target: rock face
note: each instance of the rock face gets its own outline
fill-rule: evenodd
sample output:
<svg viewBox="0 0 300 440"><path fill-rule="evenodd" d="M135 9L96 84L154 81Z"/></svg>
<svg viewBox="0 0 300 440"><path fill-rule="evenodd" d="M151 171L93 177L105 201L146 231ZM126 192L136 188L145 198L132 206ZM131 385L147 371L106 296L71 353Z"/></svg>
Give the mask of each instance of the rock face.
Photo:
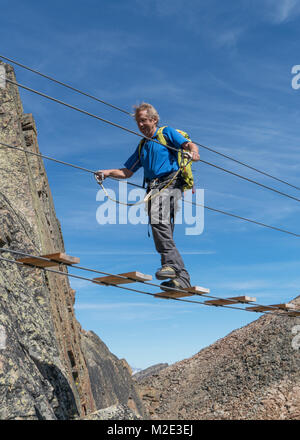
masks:
<svg viewBox="0 0 300 440"><path fill-rule="evenodd" d="M91 413L83 418L83 420L142 420L142 416L141 418L136 412L131 411L128 407L129 406L118 404L120 405L113 405L110 407Z"/></svg>
<svg viewBox="0 0 300 440"><path fill-rule="evenodd" d="M131 407L143 413L141 402L136 394L129 374L121 373L124 363L107 351L102 361L103 350L97 351L101 343L95 340L95 335L83 332L74 315L75 292L70 288L66 267L55 267L61 274L57 274L0 260L0 419L68 419L82 417L106 406L128 403L132 400ZM0 257L12 260L17 258L8 249L39 255L65 251L59 222L56 217L50 189L42 160L38 157L8 148L0 145L0 246L8 251L0 253ZM4 88L0 88L0 142L38 153L37 130L31 113L24 115L17 88L7 82ZM11 65L0 63L1 69L5 68L9 80L16 81ZM90 359L98 365L98 370L90 366ZM110 371L109 360L110 354L114 368ZM104 371L100 370L106 361L108 366ZM96 386L108 388L94 390ZM114 394L109 396L113 388Z"/></svg>
<svg viewBox="0 0 300 440"><path fill-rule="evenodd" d="M167 367L168 367L168 363L160 363L151 366L143 370L139 371L133 375L134 380L138 382L139 382L143 381L146 377L158 374L160 371Z"/></svg>
<svg viewBox="0 0 300 440"><path fill-rule="evenodd" d="M281 315L265 315L247 326L233 332L226 337L207 347L191 358L174 364L163 370L157 375L148 377L139 384L140 393L153 419L280 419L300 419L300 355L299 351L300 319ZM300 306L300 296L292 302Z"/></svg>
<svg viewBox="0 0 300 440"><path fill-rule="evenodd" d="M88 369L90 378L92 385L93 395L97 408L104 408L118 404L125 405L133 411L139 414L143 414L143 407L131 376L131 372L127 363L119 360L116 356L113 356L106 346L96 334L90 331L82 333L82 346Z"/></svg>

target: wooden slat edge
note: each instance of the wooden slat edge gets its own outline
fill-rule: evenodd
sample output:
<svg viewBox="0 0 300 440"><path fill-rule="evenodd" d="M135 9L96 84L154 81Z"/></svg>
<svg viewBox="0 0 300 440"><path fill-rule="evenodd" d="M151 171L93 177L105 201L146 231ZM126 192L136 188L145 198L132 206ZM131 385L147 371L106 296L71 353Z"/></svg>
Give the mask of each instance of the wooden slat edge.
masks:
<svg viewBox="0 0 300 440"><path fill-rule="evenodd" d="M221 299L215 299L204 301L205 304L216 305L225 305L236 304L238 301L220 298Z"/></svg>
<svg viewBox="0 0 300 440"><path fill-rule="evenodd" d="M230 299L235 300L240 303L245 303L254 302L256 301L256 297L242 296L239 296L235 297L230 297L226 299L232 300Z"/></svg>
<svg viewBox="0 0 300 440"><path fill-rule="evenodd" d="M151 281L152 279L152 275L145 274L138 271L133 271L135 272L132 272L120 274L119 275L125 276L129 278L135 279L139 281Z"/></svg>
<svg viewBox="0 0 300 440"><path fill-rule="evenodd" d="M183 293L185 292L177 291L173 291L169 290L171 291L162 291L154 295L155 297L170 298L178 298L182 297L193 296L193 294L189 292Z"/></svg>
<svg viewBox="0 0 300 440"><path fill-rule="evenodd" d="M77 264L80 262L80 258L70 256L64 253L52 253L54 254L49 254L32 257L26 257L18 258L16 261L20 262L24 264L30 264L40 266L46 266L57 265L61 263L70 264ZM48 261L48 260L52 260L53 261Z"/></svg>
<svg viewBox="0 0 300 440"><path fill-rule="evenodd" d="M261 311L269 311L274 310L274 308L269 306L253 306L249 307L246 307L245 310L254 311L260 312Z"/></svg>
<svg viewBox="0 0 300 440"><path fill-rule="evenodd" d="M102 277L98 277L93 279L93 282L100 284L123 284L132 283L138 281L148 281L152 280L152 276L137 271L134 271L130 272L113 275L110 275Z"/></svg>
<svg viewBox="0 0 300 440"><path fill-rule="evenodd" d="M291 310L296 309L296 305L287 303L284 303L280 304L274 304L271 306L276 307L283 310Z"/></svg>
<svg viewBox="0 0 300 440"><path fill-rule="evenodd" d="M202 295L203 294L208 294L210 293L210 289L199 286L194 286L190 287L181 289L191 293L196 294Z"/></svg>
<svg viewBox="0 0 300 440"><path fill-rule="evenodd" d="M52 254L42 255L43 258L48 258L52 260L55 260L60 262L64 262L68 264L76 264L80 263L80 258L71 256L65 253L54 253L56 254Z"/></svg>

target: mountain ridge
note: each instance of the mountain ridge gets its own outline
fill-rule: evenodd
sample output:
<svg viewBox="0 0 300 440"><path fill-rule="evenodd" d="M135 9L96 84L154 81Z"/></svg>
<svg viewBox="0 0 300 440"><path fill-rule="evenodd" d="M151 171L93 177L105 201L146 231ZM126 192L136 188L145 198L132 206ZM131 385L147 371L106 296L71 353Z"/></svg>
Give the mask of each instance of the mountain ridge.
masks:
<svg viewBox="0 0 300 440"><path fill-rule="evenodd" d="M262 419L285 419L296 420L300 418L300 350L293 347L294 329L300 323L298 318L291 318L279 312L278 316L266 314L244 327L233 331L193 356L167 367L154 376L149 376L137 384L144 403L153 419L176 419L209 420L224 419L228 420L241 419L247 420ZM291 302L300 306L300 296Z"/></svg>

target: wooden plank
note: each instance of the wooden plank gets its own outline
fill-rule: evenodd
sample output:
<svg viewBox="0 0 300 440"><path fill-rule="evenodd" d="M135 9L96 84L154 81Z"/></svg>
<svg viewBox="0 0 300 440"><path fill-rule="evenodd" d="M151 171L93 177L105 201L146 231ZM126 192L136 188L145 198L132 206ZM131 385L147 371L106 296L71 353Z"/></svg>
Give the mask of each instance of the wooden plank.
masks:
<svg viewBox="0 0 300 440"><path fill-rule="evenodd" d="M175 290L163 290L155 295L155 297L170 298L177 298L190 296L197 295L202 295L210 293L210 289L198 286L191 286L193 287L186 288L182 288L182 289L177 291Z"/></svg>
<svg viewBox="0 0 300 440"><path fill-rule="evenodd" d="M296 309L296 305L288 303L285 303L281 304L274 304L271 306L276 307L283 310L289 310Z"/></svg>
<svg viewBox="0 0 300 440"><path fill-rule="evenodd" d="M255 312L260 312L274 310L276 311L277 310L272 307L268 306L253 306L249 307L246 307L245 310L247 310Z"/></svg>
<svg viewBox="0 0 300 440"><path fill-rule="evenodd" d="M241 303L245 303L252 302L256 301L256 298L252 297L244 296L240 296L238 297L224 298L208 300L204 302L205 304L219 306L223 305L227 305Z"/></svg>
<svg viewBox="0 0 300 440"><path fill-rule="evenodd" d="M149 281L153 280L151 275L147 275L137 271L132 271L134 272L123 273L115 275L100 277L92 279L94 283L106 285L110 285L125 284L132 283L138 281ZM126 278L121 278L124 277Z"/></svg>
<svg viewBox="0 0 300 440"><path fill-rule="evenodd" d="M160 298L167 298L165 299L172 298L176 298L192 296L195 294L188 292L185 292L173 290L163 291L162 289L162 291L156 294L155 293L155 297Z"/></svg>
<svg viewBox="0 0 300 440"><path fill-rule="evenodd" d="M210 293L210 289L199 286L193 286L191 287L182 289L193 294L203 295L204 294L208 294Z"/></svg>
<svg viewBox="0 0 300 440"><path fill-rule="evenodd" d="M235 297L231 297L227 299L230 300L236 300L236 302L241 303L245 303L254 302L256 301L256 297L242 296L239 296Z"/></svg>
<svg viewBox="0 0 300 440"><path fill-rule="evenodd" d="M287 312L288 316L290 316L295 317L300 316L300 311L290 311L292 312Z"/></svg>
<svg viewBox="0 0 300 440"><path fill-rule="evenodd" d="M221 299L216 299L204 301L205 304L210 305L220 306L223 305L234 304L238 302L238 301L226 299L219 298Z"/></svg>
<svg viewBox="0 0 300 440"><path fill-rule="evenodd" d="M61 263L70 265L74 264L78 264L81 260L79 258L70 256L64 253L53 253L35 257L36 258L30 257L26 257L17 259L17 261L22 263L24 264L28 264L40 267L49 267L53 266L58 265ZM45 258L53 260L54 261L49 261L41 259L41 258Z"/></svg>
<svg viewBox="0 0 300 440"><path fill-rule="evenodd" d="M246 310L255 311L259 312L262 311L277 311L276 308L278 309L285 310L291 310L296 309L296 306L293 304L288 304L285 303L281 304L275 304L268 306L259 306L247 307Z"/></svg>

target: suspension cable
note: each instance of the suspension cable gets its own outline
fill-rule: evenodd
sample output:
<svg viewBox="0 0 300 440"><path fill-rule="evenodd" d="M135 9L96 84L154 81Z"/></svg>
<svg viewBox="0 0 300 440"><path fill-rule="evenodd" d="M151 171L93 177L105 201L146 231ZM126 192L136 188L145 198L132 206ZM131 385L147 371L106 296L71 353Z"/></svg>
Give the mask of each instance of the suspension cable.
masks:
<svg viewBox="0 0 300 440"><path fill-rule="evenodd" d="M295 236L296 237L300 237L300 234L269 225L244 217L234 214L218 209L206 206L207 205L202 205L183 199L185 203L189 203L198 206L202 207L205 209L241 220L249 222L255 224L284 233ZM94 175L95 171L76 165L70 163L55 159L51 157L41 154L33 152L11 145L4 143L0 141L0 145L26 153L43 158L68 166L88 172ZM125 182L129 185L143 189L145 189L142 186L128 181L122 181ZM109 176L109 178L119 182L123 180L114 177Z"/></svg>
<svg viewBox="0 0 300 440"><path fill-rule="evenodd" d="M23 256L31 258L48 262L56 262L56 260L48 257L38 256L23 252L24 251L17 251L5 248L0 248L0 252L8 252L16 255ZM111 273L79 266L78 264L74 265L66 263L59 263L60 265L69 267L89 272L110 276L117 276ZM154 283L149 281L135 280L135 282L144 284L155 287L161 288L161 285ZM223 298L218 297L210 295L206 293L200 293L195 292L194 294L199 296L218 300ZM181 288L174 288L170 287L170 291L185 293L187 292ZM118 274L117 277L125 280L132 279L128 276ZM33 263L22 263L25 265L36 267ZM260 304L255 303L259 306ZM102 283L105 284L105 282Z"/></svg>
<svg viewBox="0 0 300 440"><path fill-rule="evenodd" d="M95 284L98 284L92 279L72 274L34 265L20 262L15 260L11 260L0 256L0 260L24 266L40 269L54 273L62 275L92 282ZM241 310L249 312L252 311L243 308L231 305L216 305L203 302L178 298L169 297L168 299L171 299L189 303L193 303L217 307L222 307L237 310ZM10 249L0 248L0 252L7 252L19 255L26 255L40 260L51 261L56 261L48 258L33 255L18 251L14 251ZM123 286L106 284L106 286L119 288L139 293L150 295L156 297L157 294L155 294ZM77 269L83 270L95 273L105 274L111 276L117 276L113 274L105 272L77 266ZM149 285L156 286L160 287L161 286L147 281L141 281L135 280L136 282ZM255 311L255 313L272 314L278 316L278 313L272 312L261 312ZM76 266L69 265L65 263L60 263L60 265L75 268ZM286 312L283 314L290 316L289 313L298 312L298 310L291 310L290 312ZM186 291L180 289L176 289L170 288L170 290L180 291L186 294ZM129 279L131 278L120 275L116 275L120 278ZM205 294L205 297L209 297L217 299L224 299L219 297L212 297ZM278 311L278 308L270 305L269 307ZM255 305L260 306L256 303Z"/></svg>
<svg viewBox="0 0 300 440"><path fill-rule="evenodd" d="M21 84L10 80L11 79L6 79L7 82L43 97L79 112L113 126L122 130L138 136L147 140L150 140L171 150L178 152L177 149L168 145L161 144L160 142L155 139L143 136L143 135L135 131L121 125L105 119L97 115L91 113L72 105L58 99L52 97L43 93ZM281 195L287 197L296 201L300 202L300 199L280 191L251 179L241 176L241 175L225 169L216 165L200 159L199 162L201 162L240 178Z"/></svg>
<svg viewBox="0 0 300 440"><path fill-rule="evenodd" d="M188 200L184 200L185 203L189 203L194 205L197 206L202 207L208 210L226 215L231 217L249 222L264 227L278 231L284 233L292 235L299 238L300 234L299 234L286 230L276 227L254 220L234 214L218 209L210 207L206 205L199 204Z"/></svg>
<svg viewBox="0 0 300 440"><path fill-rule="evenodd" d="M228 170L224 168L208 162L200 159L201 162L205 164L213 167L235 176L242 179L266 189L270 190L276 193L294 200L300 203L300 199L280 191L274 188L265 185L261 183L251 179L243 176L239 174Z"/></svg>
<svg viewBox="0 0 300 440"><path fill-rule="evenodd" d="M107 102L88 93L82 91L76 88L58 80L52 77L42 73L25 65L4 56L0 55L0 58L4 59L23 68L49 80L65 87L80 94L92 99L105 105L131 116L131 113L119 107Z"/></svg>
<svg viewBox="0 0 300 440"><path fill-rule="evenodd" d="M143 138L145 137L134 131L83 110L30 88L26 86L16 83L6 78L9 83L20 87L75 110L79 111L87 115L126 131ZM35 70L2 56L0 57L16 64L50 80L97 101L129 115L132 116L132 114L118 107L113 105L73 87L54 79ZM255 168L231 157L223 154L204 145L194 142L197 145L251 169L292 187L300 190L299 188L287 182ZM206 161L200 160L201 162L246 180L250 182L300 202L300 199L289 195L250 179ZM236 215L185 200L185 202L191 203L197 206L202 206L207 209L247 221L282 232L284 232L299 237L300 235L274 227ZM95 174L95 171L49 157L41 154L30 152L26 150L0 142L4 146L28 153L85 171ZM111 274L82 267L78 266L73 266L78 269L110 275ZM196 301L184 300L177 298L170 298L181 301L206 305L212 305ZM153 294L115 285L116 287L151 295ZM39 268L48 271L65 275L65 273L46 268ZM14 260L1 258L1 260L13 263L24 265ZM242 308L231 306L226 306L222 305L222 307L248 311ZM74 275L69 274L66 275L93 282L92 280ZM160 286L155 284L147 282L142 283L156 286ZM17 252L1 248L1 251ZM33 255L21 253L23 255L34 257ZM136 185L129 182L129 184L143 188L139 185ZM175 148L168 146L168 148L178 151ZM157 140L151 139L151 140L160 144ZM121 180L112 177L111 178L115 180ZM263 313L267 315L272 313ZM217 298L211 296L206 297ZM42 257L35 257L40 259Z"/></svg>
<svg viewBox="0 0 300 440"><path fill-rule="evenodd" d="M40 72L16 61L2 55L0 55L0 58L4 59L25 69L43 77L49 80L59 84L76 92L99 102L105 105L113 108L130 116L132 116L131 113L121 108L111 104L94 96L83 91L73 87L68 84ZM221 156L238 164L248 168L256 172L266 176L291 187L300 191L300 187L294 185L286 181L259 169L234 158L233 157L220 152L212 148L195 141L192 141L197 145L202 148Z"/></svg>

